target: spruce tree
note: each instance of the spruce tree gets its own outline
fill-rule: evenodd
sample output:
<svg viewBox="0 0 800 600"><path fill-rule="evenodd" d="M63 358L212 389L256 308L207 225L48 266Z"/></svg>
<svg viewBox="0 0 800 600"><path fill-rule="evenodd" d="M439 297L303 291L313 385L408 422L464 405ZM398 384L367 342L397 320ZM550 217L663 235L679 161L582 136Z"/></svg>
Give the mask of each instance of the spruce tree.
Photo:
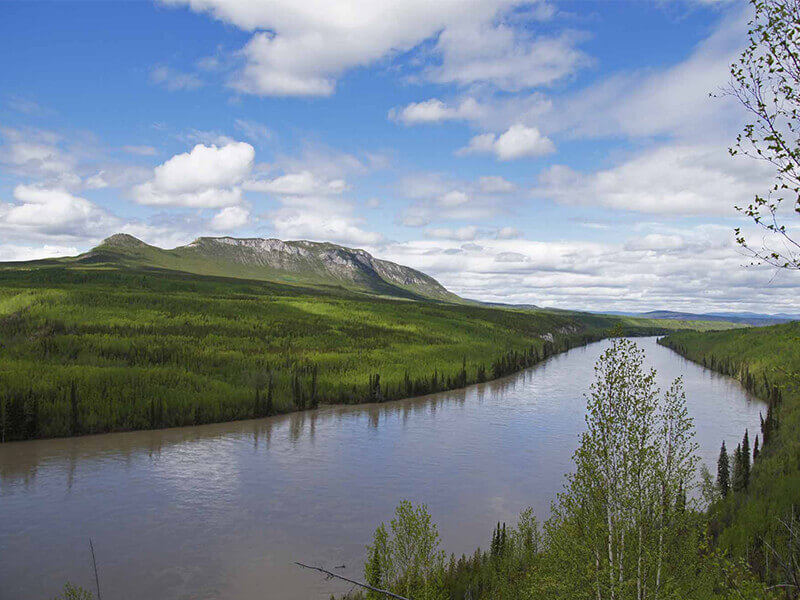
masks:
<svg viewBox="0 0 800 600"><path fill-rule="evenodd" d="M744 468L741 444L738 444L733 457L733 467L732 490L738 492L745 488Z"/></svg>
<svg viewBox="0 0 800 600"><path fill-rule="evenodd" d="M717 485L723 498L727 496L730 490L730 462L725 443L723 440L720 451L717 468Z"/></svg>
<svg viewBox="0 0 800 600"><path fill-rule="evenodd" d="M746 428L742 443L742 471L744 488L747 488L749 484L749 477L750 473L751 459L749 439L749 435Z"/></svg>
<svg viewBox="0 0 800 600"><path fill-rule="evenodd" d="M759 438L757 434L754 442L753 455L753 462L755 462L758 457L760 453L759 444Z"/></svg>

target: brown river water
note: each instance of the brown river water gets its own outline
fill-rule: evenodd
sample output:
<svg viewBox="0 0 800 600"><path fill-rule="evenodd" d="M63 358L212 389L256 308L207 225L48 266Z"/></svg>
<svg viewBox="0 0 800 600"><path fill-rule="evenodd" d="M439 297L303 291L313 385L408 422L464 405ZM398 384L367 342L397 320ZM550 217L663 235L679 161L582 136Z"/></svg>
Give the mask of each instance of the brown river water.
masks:
<svg viewBox="0 0 800 600"><path fill-rule="evenodd" d="M265 600L322 600L352 588L292 565L294 560L331 568L346 576L361 578L366 545L379 522L388 521L400 499L427 504L440 531L444 550L461 554L488 545L496 521L514 522L518 512L530 505L542 521L562 485L584 424L585 393L593 378L593 364L609 342L598 342L551 358L532 368L501 380L416 399L374 405L336 406L264 419L193 427L0 444L0 600L53 598L67 580L94 590L89 537L95 546L102 596L107 600L205 599ZM683 375L690 413L694 418L703 461L713 470L721 441L734 448L748 426L754 438L763 406L734 381L689 362L649 338L639 338L651 365L658 369L662 389L677 375Z"/></svg>

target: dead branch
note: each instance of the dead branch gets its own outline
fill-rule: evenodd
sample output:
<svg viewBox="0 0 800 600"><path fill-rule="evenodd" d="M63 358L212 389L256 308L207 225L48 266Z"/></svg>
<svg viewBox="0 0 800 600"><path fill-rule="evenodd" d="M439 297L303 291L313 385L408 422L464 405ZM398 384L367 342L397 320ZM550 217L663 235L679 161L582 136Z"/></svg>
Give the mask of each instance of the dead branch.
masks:
<svg viewBox="0 0 800 600"><path fill-rule="evenodd" d="M377 588L361 582L344 577L322 568L308 565L298 562L294 562L300 567L318 571L326 574L327 578L335 578L384 595L387 597L399 600L411 600L411 599L398 595L383 589Z"/></svg>

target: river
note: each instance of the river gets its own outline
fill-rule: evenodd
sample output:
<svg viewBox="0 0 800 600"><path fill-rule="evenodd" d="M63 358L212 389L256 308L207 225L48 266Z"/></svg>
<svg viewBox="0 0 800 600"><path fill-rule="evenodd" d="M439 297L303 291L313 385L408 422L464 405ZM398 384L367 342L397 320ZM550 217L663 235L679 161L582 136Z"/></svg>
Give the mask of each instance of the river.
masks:
<svg viewBox="0 0 800 600"><path fill-rule="evenodd" d="M529 505L542 521L562 484L584 424L585 394L593 378L593 364L609 342L599 342L558 355L517 375L460 390L385 404L328 407L266 419L162 430L0 444L0 599L53 598L67 580L94 590L89 538L94 542L102 595L117 600L224 598L234 600L322 600L351 589L292 565L295 560L331 568L346 576L361 578L365 547L378 523L390 520L400 499L426 504L439 526L445 551L459 554L487 546L496 521L514 522L516 514ZM703 460L713 472L722 439L733 449L748 426L754 438L763 406L733 380L703 368L656 344L655 338L639 338L650 364L658 370L661 387L682 374Z"/></svg>

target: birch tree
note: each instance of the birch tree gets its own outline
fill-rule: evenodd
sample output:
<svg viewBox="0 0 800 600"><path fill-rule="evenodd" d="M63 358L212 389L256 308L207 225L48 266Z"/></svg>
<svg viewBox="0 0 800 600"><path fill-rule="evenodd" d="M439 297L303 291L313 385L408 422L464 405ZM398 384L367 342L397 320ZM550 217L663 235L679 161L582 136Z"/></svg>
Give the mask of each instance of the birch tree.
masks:
<svg viewBox="0 0 800 600"><path fill-rule="evenodd" d="M657 387L655 371L643 368L644 353L634 342L618 338L603 354L595 367L596 378L587 397L586 431L574 456L575 469L553 509L553 516L547 528L551 551L565 573L564 582L570 597L603 600L658 600L669 597L676 545L682 544L681 529L684 521L686 488L693 483L696 464L693 424L687 413L681 379L676 380L662 397Z"/></svg>

